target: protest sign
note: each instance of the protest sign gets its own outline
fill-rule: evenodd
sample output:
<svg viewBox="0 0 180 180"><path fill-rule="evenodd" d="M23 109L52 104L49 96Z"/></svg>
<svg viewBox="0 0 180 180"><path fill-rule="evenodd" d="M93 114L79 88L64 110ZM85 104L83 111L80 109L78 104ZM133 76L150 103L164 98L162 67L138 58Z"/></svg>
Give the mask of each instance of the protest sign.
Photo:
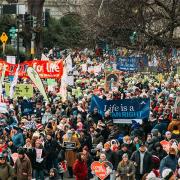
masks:
<svg viewBox="0 0 180 180"><path fill-rule="evenodd" d="M18 153L13 153L11 156L14 163L14 165L17 159L18 159L19 155Z"/></svg>
<svg viewBox="0 0 180 180"><path fill-rule="evenodd" d="M148 60L147 56L143 55L144 56L134 57L118 57L117 60L117 68L118 70L127 71L136 71L141 69L147 66L148 66Z"/></svg>
<svg viewBox="0 0 180 180"><path fill-rule="evenodd" d="M83 64L81 65L82 69L82 72L86 72L87 70L87 64Z"/></svg>
<svg viewBox="0 0 180 180"><path fill-rule="evenodd" d="M33 60L29 61L26 61L22 63L19 64L19 68L18 76L21 77L28 77L28 76L26 72L28 67L33 67L37 72L39 74L40 78L61 78L61 77L63 73L63 61L61 60L56 61L38 60ZM4 61L5 60L0 60L0 74L2 70L2 66L3 68L4 64L6 64L6 68L5 75L8 76L14 76L17 68L18 66L17 64L11 64Z"/></svg>
<svg viewBox="0 0 180 180"><path fill-rule="evenodd" d="M93 112L94 108L97 107L101 115L104 116L104 115L106 111L110 111L112 119L142 119L147 118L149 117L150 109L150 99L148 98L139 98L129 99L111 100L107 100L101 99L98 97L94 95L91 99L90 112Z"/></svg>
<svg viewBox="0 0 180 180"><path fill-rule="evenodd" d="M105 74L105 87L106 91L110 91L119 86L118 85L118 84L120 81L121 72L119 71L115 71L109 72L111 71L106 71Z"/></svg>
<svg viewBox="0 0 180 180"><path fill-rule="evenodd" d="M0 113L7 113L8 112L6 103L0 103Z"/></svg>
<svg viewBox="0 0 180 180"><path fill-rule="evenodd" d="M101 71L101 65L97 65L99 66L94 66L94 73L100 73Z"/></svg>
<svg viewBox="0 0 180 180"><path fill-rule="evenodd" d="M33 114L34 110L33 103L27 100L23 100L21 104L21 110L22 116Z"/></svg>
<svg viewBox="0 0 180 180"><path fill-rule="evenodd" d="M74 84L74 76L67 76L67 84L71 86L75 85Z"/></svg>
<svg viewBox="0 0 180 180"><path fill-rule="evenodd" d="M95 174L95 176L101 179L102 180L103 180L112 173L113 169L113 166L111 162L107 161L102 162L102 163L98 161L94 161L91 165L91 168L92 174Z"/></svg>
<svg viewBox="0 0 180 180"><path fill-rule="evenodd" d="M47 85L49 86L53 85L57 85L57 81L56 83L55 79L47 79Z"/></svg>
<svg viewBox="0 0 180 180"><path fill-rule="evenodd" d="M64 141L63 143L63 147L67 148L65 149L68 150L72 150L76 148L76 142L68 142Z"/></svg>
<svg viewBox="0 0 180 180"><path fill-rule="evenodd" d="M15 88L14 97L25 97L29 98L33 97L33 86L30 84L17 84ZM10 85L9 83L5 83L5 90L6 96L9 96L10 90Z"/></svg>
<svg viewBox="0 0 180 180"><path fill-rule="evenodd" d="M6 59L7 59L7 63L12 64L16 64L16 56L7 56Z"/></svg>

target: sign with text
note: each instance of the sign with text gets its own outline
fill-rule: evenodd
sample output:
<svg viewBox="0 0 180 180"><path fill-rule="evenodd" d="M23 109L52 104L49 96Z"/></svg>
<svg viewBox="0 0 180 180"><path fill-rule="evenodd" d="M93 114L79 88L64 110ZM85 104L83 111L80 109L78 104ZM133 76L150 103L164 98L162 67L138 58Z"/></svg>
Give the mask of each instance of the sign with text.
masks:
<svg viewBox="0 0 180 180"><path fill-rule="evenodd" d="M76 148L76 142L69 142L65 141L64 140L63 145L66 149L67 150L72 150Z"/></svg>
<svg viewBox="0 0 180 180"><path fill-rule="evenodd" d="M144 56L134 57L121 57L117 58L117 68L118 70L127 71L136 71L142 69L147 66L148 66L148 60L147 56L143 55Z"/></svg>
<svg viewBox="0 0 180 180"><path fill-rule="evenodd" d="M25 97L29 98L33 97L33 86L30 84L17 84L15 88L15 92L14 97ZM6 96L9 96L10 90L10 85L9 83L5 83L5 90Z"/></svg>
<svg viewBox="0 0 180 180"><path fill-rule="evenodd" d="M104 115L106 111L110 111L112 119L142 119L147 118L149 117L150 109L150 99L148 98L139 98L129 99L111 100L107 100L101 99L98 97L94 95L91 99L90 112L93 112L94 108L97 107L101 115L104 116Z"/></svg>
<svg viewBox="0 0 180 180"><path fill-rule="evenodd" d="M112 173L113 169L113 166L111 162L107 161L102 162L102 163L98 161L94 161L91 165L91 168L92 174L95 174L95 176L101 179L102 180L103 180Z"/></svg>
<svg viewBox="0 0 180 180"><path fill-rule="evenodd" d="M27 73L26 72L28 67L33 67L36 71L39 74L40 78L59 78L57 79L61 78L61 77L63 73L63 61L61 60L56 61L42 60L33 60L29 61L26 61L22 63L20 63L20 66L18 76L21 77L28 77ZM6 70L5 75L8 76L14 76L17 68L19 66L16 64L12 64L8 63L1 59L0 62L0 74L2 70L2 66L3 67L5 63L6 65Z"/></svg>

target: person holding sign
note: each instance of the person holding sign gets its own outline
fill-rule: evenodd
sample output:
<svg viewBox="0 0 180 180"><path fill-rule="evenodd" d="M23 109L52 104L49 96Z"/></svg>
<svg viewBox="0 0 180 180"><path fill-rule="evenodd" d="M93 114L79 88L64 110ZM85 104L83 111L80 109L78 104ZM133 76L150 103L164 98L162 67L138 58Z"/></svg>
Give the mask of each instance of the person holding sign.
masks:
<svg viewBox="0 0 180 180"><path fill-rule="evenodd" d="M67 162L68 170L70 179L71 178L73 178L73 172L72 168L74 163L76 160L77 151L80 147L80 144L78 138L75 136L73 136L73 132L70 130L69 129L65 135L64 134L63 141L63 146L65 150L65 158Z"/></svg>

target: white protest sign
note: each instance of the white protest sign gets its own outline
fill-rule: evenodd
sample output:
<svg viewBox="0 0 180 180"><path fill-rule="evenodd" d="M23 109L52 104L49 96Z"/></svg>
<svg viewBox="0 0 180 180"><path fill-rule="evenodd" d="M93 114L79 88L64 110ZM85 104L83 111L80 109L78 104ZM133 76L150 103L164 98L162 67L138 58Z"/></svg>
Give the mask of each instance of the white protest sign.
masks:
<svg viewBox="0 0 180 180"><path fill-rule="evenodd" d="M6 103L0 103L0 113L7 113L8 112Z"/></svg>
<svg viewBox="0 0 180 180"><path fill-rule="evenodd" d="M74 84L74 76L68 76L67 79L67 84L71 86L75 85Z"/></svg>
<svg viewBox="0 0 180 180"><path fill-rule="evenodd" d="M87 71L87 64L82 64L81 67L82 67L82 71L85 72Z"/></svg>

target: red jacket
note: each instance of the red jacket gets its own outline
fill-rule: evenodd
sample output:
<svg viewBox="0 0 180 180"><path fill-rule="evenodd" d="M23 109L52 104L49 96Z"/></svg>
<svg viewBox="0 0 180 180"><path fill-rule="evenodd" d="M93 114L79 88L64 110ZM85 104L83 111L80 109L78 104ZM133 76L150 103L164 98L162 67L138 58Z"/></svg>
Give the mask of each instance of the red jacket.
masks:
<svg viewBox="0 0 180 180"><path fill-rule="evenodd" d="M82 161L76 160L73 166L73 172L76 177L76 180L87 180L88 170L87 165L85 161Z"/></svg>

